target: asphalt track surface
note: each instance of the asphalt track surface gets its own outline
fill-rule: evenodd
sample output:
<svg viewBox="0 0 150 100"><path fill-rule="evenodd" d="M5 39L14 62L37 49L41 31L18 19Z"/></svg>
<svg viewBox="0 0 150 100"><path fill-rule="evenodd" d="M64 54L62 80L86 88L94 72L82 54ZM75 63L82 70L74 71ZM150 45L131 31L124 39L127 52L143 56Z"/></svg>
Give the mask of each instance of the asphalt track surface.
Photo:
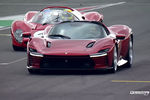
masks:
<svg viewBox="0 0 150 100"><path fill-rule="evenodd" d="M106 73L102 71L98 72L77 71L65 72L49 72L48 74L30 75L26 69L26 52L14 52L11 45L11 38L8 36L0 35L0 100L150 100L150 94L146 96L142 94L130 94L130 91L150 91L150 0L106 0L45 0L32 0L28 1L20 0L1 0L0 3L0 17L21 14L23 14L29 10L39 10L44 7L48 4L57 5L63 5L73 7L80 7L98 5L117 2L127 2L124 4L96 10L104 14L104 23L108 26L115 24L124 24L129 26L133 29L134 37L134 63L132 68L120 68L118 72L114 74ZM10 34L10 30L1 30L0 34ZM122 83L121 80L126 80ZM115 79L118 82L114 82ZM42 4L44 5L37 5Z"/></svg>

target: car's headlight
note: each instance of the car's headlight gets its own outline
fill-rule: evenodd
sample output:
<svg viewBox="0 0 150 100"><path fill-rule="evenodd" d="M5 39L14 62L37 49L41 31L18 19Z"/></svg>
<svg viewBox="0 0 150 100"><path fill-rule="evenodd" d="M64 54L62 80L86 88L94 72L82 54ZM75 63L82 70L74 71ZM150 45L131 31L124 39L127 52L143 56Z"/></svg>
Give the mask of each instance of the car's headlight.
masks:
<svg viewBox="0 0 150 100"><path fill-rule="evenodd" d="M20 44L22 42L23 38L22 37L23 31L21 29L17 29L14 33L15 38Z"/></svg>
<svg viewBox="0 0 150 100"><path fill-rule="evenodd" d="M97 53L103 54L108 52L109 50L109 48L101 50Z"/></svg>
<svg viewBox="0 0 150 100"><path fill-rule="evenodd" d="M97 57L106 56L109 50L109 48L101 50L99 52L94 54L90 55L90 57Z"/></svg>
<svg viewBox="0 0 150 100"><path fill-rule="evenodd" d="M29 52L31 56L43 57L43 54L38 53L36 49L29 48Z"/></svg>

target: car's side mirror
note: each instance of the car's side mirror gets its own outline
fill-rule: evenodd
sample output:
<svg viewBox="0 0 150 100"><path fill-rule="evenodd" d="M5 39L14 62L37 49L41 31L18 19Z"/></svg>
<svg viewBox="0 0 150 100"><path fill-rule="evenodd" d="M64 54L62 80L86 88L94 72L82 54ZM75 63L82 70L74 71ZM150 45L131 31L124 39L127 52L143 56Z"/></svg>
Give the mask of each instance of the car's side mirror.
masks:
<svg viewBox="0 0 150 100"><path fill-rule="evenodd" d="M116 37L117 40L124 40L125 39L125 35L123 34L117 34Z"/></svg>

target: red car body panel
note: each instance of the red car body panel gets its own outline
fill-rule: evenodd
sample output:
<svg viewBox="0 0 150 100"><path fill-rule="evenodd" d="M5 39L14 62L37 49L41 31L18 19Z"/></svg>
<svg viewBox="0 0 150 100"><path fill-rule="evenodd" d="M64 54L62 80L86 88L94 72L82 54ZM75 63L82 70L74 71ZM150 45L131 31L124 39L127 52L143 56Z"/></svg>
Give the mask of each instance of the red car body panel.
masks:
<svg viewBox="0 0 150 100"><path fill-rule="evenodd" d="M84 13L83 15L85 18L85 20L90 21L99 21L103 19L103 15L97 12L86 12L88 13Z"/></svg>
<svg viewBox="0 0 150 100"><path fill-rule="evenodd" d="M26 13L25 16L24 21L29 21L34 15L38 13L38 11L30 11Z"/></svg>
<svg viewBox="0 0 150 100"><path fill-rule="evenodd" d="M34 32L35 34L35 32L40 30L44 30L48 25L44 25L44 26L40 24L30 23L22 21L15 21L12 25L11 31L12 41L13 45L20 47L26 47L27 45L27 43L29 39L29 37L33 35ZM20 43L17 41L16 40L14 36L14 30L16 30L17 29L22 29L23 31L23 35L22 33L23 39L24 40Z"/></svg>
<svg viewBox="0 0 150 100"><path fill-rule="evenodd" d="M125 35L126 37L122 42L121 40L121 44L118 45L120 45L120 49L121 49L119 54L123 56L125 56L127 54L129 43L131 33L132 35L131 30L128 26L124 25L113 25L110 27L108 28L114 32L114 33L121 34ZM122 47L123 47L123 48L122 49Z"/></svg>
<svg viewBox="0 0 150 100"><path fill-rule="evenodd" d="M35 23L31 23L30 21L34 15L38 13L38 11L30 11L28 12L27 12L25 16L24 21L15 21L12 23L11 30L12 41L12 45L19 47L23 47L25 48L27 44L27 42L30 36L32 36L35 32L40 30L44 30L48 25L44 25ZM85 18L85 20L94 21L99 21L103 20L103 15L102 15L97 12L89 12L82 14L83 12L82 13L78 12L81 14L81 18L83 15ZM23 40L20 44L17 40L16 40L14 36L15 32L17 29L21 29L23 30L23 34L22 35L24 36L25 33L26 37L23 37ZM52 7L47 7L41 10L42 12L44 9L51 8L61 8L72 9L70 10L74 11L76 10L68 7L60 6L50 6ZM79 11L83 11L85 9L79 9ZM28 33L28 37L27 35L26 33ZM88 7L87 9L89 9Z"/></svg>

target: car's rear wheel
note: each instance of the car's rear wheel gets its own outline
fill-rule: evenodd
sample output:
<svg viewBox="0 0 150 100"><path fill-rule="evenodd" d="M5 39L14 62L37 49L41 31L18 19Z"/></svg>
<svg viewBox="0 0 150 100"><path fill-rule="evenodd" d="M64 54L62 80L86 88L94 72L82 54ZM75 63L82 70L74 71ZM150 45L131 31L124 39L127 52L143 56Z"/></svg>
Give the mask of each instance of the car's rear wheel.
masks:
<svg viewBox="0 0 150 100"><path fill-rule="evenodd" d="M130 38L128 52L126 58L127 62L128 61L126 65L124 65L128 68L132 67L133 59L133 42L131 38Z"/></svg>
<svg viewBox="0 0 150 100"><path fill-rule="evenodd" d="M110 71L111 73L115 73L116 72L118 68L117 64L118 60L118 56L116 47L114 47L114 51L112 64L112 69Z"/></svg>
<svg viewBox="0 0 150 100"><path fill-rule="evenodd" d="M12 46L14 51L23 51L24 49L24 48L13 45Z"/></svg>

